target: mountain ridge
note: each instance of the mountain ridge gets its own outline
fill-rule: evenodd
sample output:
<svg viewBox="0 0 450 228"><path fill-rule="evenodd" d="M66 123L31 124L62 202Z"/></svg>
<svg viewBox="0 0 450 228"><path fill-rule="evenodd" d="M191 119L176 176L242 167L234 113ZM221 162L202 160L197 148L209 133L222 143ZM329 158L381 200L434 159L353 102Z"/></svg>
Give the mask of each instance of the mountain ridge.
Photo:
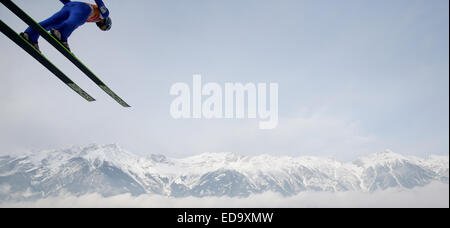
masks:
<svg viewBox="0 0 450 228"><path fill-rule="evenodd" d="M163 155L138 156L115 144L103 145L92 144L84 147L75 147L58 150L45 150L18 156L0 156L0 200L44 198L64 193L79 195L90 193L97 193L106 196L128 193L134 195L153 194L176 197L193 196L197 197L216 196L245 197L255 194L271 191L287 196L294 195L304 191L357 191L370 192L398 187L408 189L426 185L433 181L449 182L449 156L431 156L425 159L397 154L389 150L369 155L350 162L340 162L330 158L274 156L269 155L251 156L243 156L232 153L206 153L185 158L168 158Z"/></svg>

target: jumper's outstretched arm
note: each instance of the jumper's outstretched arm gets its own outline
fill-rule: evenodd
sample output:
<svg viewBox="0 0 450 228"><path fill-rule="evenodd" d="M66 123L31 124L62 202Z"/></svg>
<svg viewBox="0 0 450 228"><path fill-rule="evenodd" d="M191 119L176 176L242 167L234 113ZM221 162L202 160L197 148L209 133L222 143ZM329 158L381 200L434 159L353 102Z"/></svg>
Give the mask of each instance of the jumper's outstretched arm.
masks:
<svg viewBox="0 0 450 228"><path fill-rule="evenodd" d="M102 0L95 0L96 3L100 10L102 17L105 18L109 16L109 11L105 5Z"/></svg>

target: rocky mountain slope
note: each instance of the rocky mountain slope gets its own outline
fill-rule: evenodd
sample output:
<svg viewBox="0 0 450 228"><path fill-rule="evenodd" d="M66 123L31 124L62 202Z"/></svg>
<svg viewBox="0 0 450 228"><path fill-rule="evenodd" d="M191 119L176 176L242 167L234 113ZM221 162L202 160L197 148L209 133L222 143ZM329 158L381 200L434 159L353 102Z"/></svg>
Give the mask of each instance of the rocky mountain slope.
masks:
<svg viewBox="0 0 450 228"><path fill-rule="evenodd" d="M52 150L36 152L21 156L0 156L0 200L23 199L35 199L67 193L81 195L94 192L106 196L110 196L127 193L137 196L143 194L155 194L176 197L193 196L197 197L216 196L244 197L254 194L270 191L289 196L305 191L361 191L370 192L397 187L408 189L426 185L433 181L449 183L449 156L432 156L426 159L407 157L388 151L373 154L350 163L342 163L332 159L312 157L279 157L263 155L259 156L241 156L230 153L208 153L182 159L173 159L160 155L141 157L128 152L116 145L91 145L86 147L77 147L61 150Z"/></svg>

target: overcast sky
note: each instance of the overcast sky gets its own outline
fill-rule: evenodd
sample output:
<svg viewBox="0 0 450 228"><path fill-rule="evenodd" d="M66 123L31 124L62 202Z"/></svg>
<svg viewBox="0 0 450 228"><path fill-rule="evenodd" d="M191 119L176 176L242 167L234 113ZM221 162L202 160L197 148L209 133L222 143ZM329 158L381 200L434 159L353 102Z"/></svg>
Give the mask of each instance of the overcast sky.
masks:
<svg viewBox="0 0 450 228"><path fill-rule="evenodd" d="M75 31L69 42L74 53L107 84L134 108L124 109L117 104L44 40L40 42L42 52L84 89L98 100L93 103L87 103L7 38L0 33L0 142L2 154L33 149L47 149L94 143L117 143L134 153L143 154L158 153L177 158L205 152L233 152L244 155L267 154L297 156L308 155L337 157L341 159L349 159L386 149L403 154L422 156L430 154L449 155L449 4L448 0L323 0L319 1L283 0L193 0L189 1L175 0L105 0L114 23L111 32L102 32L93 24L87 24ZM205 82L279 83L279 127L268 131L258 130L258 120L173 120L169 112L172 99L168 91L175 82L192 83L192 74L201 74ZM14 0L17 4L38 21L44 20L63 6L58 0ZM0 4L0 18L20 33L27 26Z"/></svg>

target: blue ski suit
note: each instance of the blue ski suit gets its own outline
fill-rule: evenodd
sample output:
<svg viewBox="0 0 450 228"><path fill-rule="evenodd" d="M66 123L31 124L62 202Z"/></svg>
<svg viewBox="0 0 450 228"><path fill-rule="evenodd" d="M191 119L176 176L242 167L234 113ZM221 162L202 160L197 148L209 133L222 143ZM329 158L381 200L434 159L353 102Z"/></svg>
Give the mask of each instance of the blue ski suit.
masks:
<svg viewBox="0 0 450 228"><path fill-rule="evenodd" d="M97 22L103 18L109 17L109 10L105 6L102 0L95 0L96 5L92 5L87 3L75 1L67 0L60 0L65 6L58 12L48 19L40 23L39 23L44 29L48 31L52 29L60 30L62 37L62 41L66 42L69 37L75 29L87 22ZM39 34L29 27L25 32L29 34L30 42L36 43L39 38Z"/></svg>

